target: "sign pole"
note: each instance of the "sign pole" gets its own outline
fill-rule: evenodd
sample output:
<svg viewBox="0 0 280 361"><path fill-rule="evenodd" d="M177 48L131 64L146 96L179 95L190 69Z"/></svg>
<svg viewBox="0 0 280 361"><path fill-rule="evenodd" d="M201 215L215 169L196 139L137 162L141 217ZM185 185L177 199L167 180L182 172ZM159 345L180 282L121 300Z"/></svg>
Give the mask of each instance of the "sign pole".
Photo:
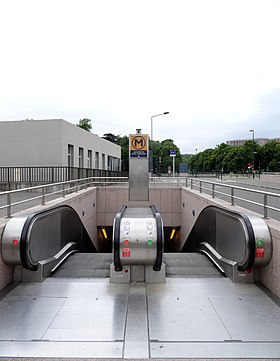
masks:
<svg viewBox="0 0 280 361"><path fill-rule="evenodd" d="M175 164L176 150L170 150L170 156L173 157L173 177L175 177Z"/></svg>

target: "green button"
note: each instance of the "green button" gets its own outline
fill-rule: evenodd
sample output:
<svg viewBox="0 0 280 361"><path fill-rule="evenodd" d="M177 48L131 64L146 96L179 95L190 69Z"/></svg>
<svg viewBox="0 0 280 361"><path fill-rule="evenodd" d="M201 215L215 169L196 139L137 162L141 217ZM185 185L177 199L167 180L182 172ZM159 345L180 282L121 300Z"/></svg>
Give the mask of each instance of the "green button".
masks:
<svg viewBox="0 0 280 361"><path fill-rule="evenodd" d="M147 245L150 246L154 245L153 244L153 240L152 239L148 239L147 241Z"/></svg>
<svg viewBox="0 0 280 361"><path fill-rule="evenodd" d="M263 240L259 239L257 242L257 247L259 248L263 248Z"/></svg>

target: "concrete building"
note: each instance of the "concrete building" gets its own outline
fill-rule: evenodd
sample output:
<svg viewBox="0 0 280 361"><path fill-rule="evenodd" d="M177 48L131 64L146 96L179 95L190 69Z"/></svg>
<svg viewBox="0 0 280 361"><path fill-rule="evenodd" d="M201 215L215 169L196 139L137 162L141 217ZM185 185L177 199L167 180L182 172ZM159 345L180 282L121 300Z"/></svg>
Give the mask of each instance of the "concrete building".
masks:
<svg viewBox="0 0 280 361"><path fill-rule="evenodd" d="M248 141L253 139L235 139L237 140L232 140L226 141L226 144L232 146L241 146L243 145ZM264 145L270 141L273 141L280 142L280 138L255 138L254 141L261 146Z"/></svg>
<svg viewBox="0 0 280 361"><path fill-rule="evenodd" d="M0 122L0 167L55 166L60 166L84 168L107 170L112 170L116 171L120 170L121 147L80 128L62 119L50 119L48 120L1 121Z"/></svg>

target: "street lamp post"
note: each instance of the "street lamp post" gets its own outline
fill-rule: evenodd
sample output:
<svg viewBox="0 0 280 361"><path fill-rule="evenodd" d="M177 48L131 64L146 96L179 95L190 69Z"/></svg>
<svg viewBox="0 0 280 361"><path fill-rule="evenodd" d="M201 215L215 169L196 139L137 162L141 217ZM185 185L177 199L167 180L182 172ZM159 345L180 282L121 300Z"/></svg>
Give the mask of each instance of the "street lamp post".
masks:
<svg viewBox="0 0 280 361"><path fill-rule="evenodd" d="M255 147L254 145L255 141L254 138L255 140L254 133L254 129L250 129L249 132L252 132L252 138L253 144L252 148L253 152L253 155L252 160L253 158L252 164L252 168L253 178L254 180L254 171L255 167L254 166L255 160L254 151Z"/></svg>
<svg viewBox="0 0 280 361"><path fill-rule="evenodd" d="M166 112L162 113L151 116L151 154L152 160L151 164L152 162L151 174L153 174L154 170L153 153L153 118L158 116L165 115L169 114L169 112Z"/></svg>

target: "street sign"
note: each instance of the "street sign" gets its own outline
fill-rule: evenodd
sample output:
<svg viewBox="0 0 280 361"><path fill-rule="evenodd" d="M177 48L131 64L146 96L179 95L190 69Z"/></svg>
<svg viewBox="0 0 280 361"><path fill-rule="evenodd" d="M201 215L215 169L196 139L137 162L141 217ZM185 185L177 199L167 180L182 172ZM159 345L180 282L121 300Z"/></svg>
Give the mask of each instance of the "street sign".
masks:
<svg viewBox="0 0 280 361"><path fill-rule="evenodd" d="M170 156L171 156L175 157L176 155L176 150L170 150Z"/></svg>
<svg viewBox="0 0 280 361"><path fill-rule="evenodd" d="M130 135L129 148L129 156L131 157L135 157L139 158L148 157L148 146L149 148L148 139L148 135L138 134L134 135Z"/></svg>

